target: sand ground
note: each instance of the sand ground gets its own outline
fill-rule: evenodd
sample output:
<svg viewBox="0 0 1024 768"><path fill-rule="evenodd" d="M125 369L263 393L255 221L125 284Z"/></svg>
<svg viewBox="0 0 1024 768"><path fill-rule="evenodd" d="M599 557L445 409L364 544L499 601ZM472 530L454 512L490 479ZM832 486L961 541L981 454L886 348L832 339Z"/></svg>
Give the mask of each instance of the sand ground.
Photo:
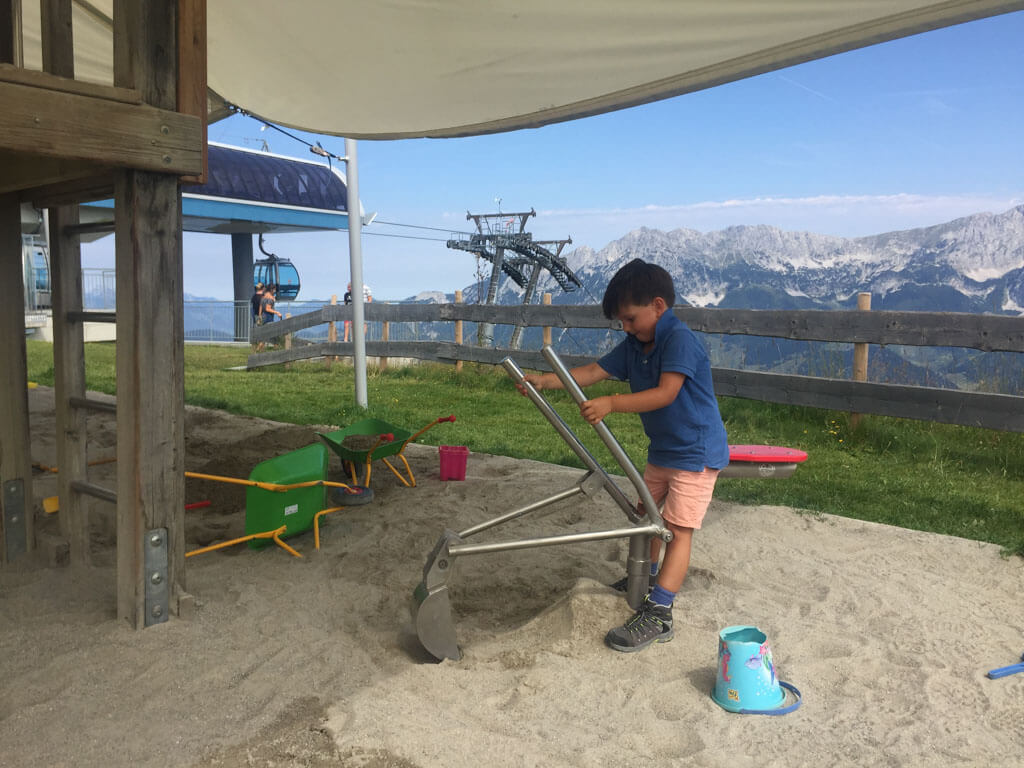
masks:
<svg viewBox="0 0 1024 768"><path fill-rule="evenodd" d="M464 659L434 664L413 631L410 597L428 553L445 528L460 530L574 486L580 470L471 452L465 482L440 482L436 447L411 446L408 452L419 485L406 489L384 468L374 473L375 502L327 517L319 552L308 534L289 540L305 556L299 560L274 547L258 552L241 546L188 559L187 590L197 598L193 616L135 632L115 619L114 518L111 506L96 501L91 510L92 566L54 569L26 559L0 572L0 764L7 766L479 766L577 766L1024 765L1024 673L991 681L985 671L1019 661L1024 647L1024 560L1001 557L997 546L776 507L751 507L715 502L695 540L691 573L675 605L675 639L638 654L618 654L603 646L603 634L630 614L621 595L605 586L623 573L626 541L598 542L459 558L451 584L453 615ZM757 626L768 636L779 676L803 690L804 706L782 718L724 712L708 695L717 677L717 631L737 623ZM315 442L315 430L188 407L188 470L245 477L258 461ZM478 535L481 542L620 527L625 519L609 498L569 502ZM211 507L188 513L187 540L192 548L243 534L245 489L188 481L188 501L211 500ZM41 387L30 392L34 461L54 465L52 390ZM89 418L90 459L112 455L115 432L112 416ZM115 465L98 465L89 472L91 481L114 487ZM36 475L36 502L55 492L53 476ZM39 509L38 527L53 531L58 523Z"/></svg>

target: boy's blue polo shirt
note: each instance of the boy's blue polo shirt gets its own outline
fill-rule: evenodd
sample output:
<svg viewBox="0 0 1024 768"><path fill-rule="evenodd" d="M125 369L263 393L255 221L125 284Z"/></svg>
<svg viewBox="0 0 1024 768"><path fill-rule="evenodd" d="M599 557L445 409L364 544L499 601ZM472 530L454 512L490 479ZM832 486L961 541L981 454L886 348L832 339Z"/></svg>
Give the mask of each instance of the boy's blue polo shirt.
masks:
<svg viewBox="0 0 1024 768"><path fill-rule="evenodd" d="M598 360L598 365L614 378L628 380L632 393L657 387L662 372L684 373L686 379L675 401L660 409L640 414L645 432L650 439L648 463L664 467L699 472L705 468L722 469L729 463L729 451L727 437L713 389L710 362L703 343L669 308L659 319L656 326L654 344L650 352L645 354L642 342L629 335L609 353Z"/></svg>

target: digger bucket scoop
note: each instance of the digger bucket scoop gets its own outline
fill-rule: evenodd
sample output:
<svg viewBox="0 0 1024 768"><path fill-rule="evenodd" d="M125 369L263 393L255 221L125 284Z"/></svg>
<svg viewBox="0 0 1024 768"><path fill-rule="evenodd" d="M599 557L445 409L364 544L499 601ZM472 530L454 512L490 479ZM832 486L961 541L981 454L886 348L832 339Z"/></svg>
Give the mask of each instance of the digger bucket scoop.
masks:
<svg viewBox="0 0 1024 768"><path fill-rule="evenodd" d="M429 555L424 567L423 580L416 588L413 595L414 603L412 610L417 634L423 647L437 659L459 660L462 656L458 645L447 584L453 562L449 552L449 546L463 542L457 533L447 530L441 537Z"/></svg>

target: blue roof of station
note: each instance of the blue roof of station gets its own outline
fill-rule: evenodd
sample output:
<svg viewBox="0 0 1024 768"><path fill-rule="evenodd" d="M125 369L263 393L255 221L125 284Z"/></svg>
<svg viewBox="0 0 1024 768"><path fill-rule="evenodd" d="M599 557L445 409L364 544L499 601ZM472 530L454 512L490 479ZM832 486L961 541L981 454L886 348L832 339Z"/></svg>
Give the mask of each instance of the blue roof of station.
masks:
<svg viewBox="0 0 1024 768"><path fill-rule="evenodd" d="M208 146L208 171L206 184L182 184L183 230L222 234L315 231L348 229L348 199L346 179L340 171L322 162L294 158L210 142ZM90 203L85 207L113 208L113 200Z"/></svg>

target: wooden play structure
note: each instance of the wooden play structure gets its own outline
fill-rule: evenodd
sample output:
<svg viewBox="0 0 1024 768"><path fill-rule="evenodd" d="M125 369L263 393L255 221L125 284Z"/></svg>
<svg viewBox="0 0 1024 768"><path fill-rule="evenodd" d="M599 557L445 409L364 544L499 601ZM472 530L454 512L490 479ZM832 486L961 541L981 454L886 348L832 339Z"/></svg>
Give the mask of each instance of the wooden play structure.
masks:
<svg viewBox="0 0 1024 768"><path fill-rule="evenodd" d="M39 546L79 564L89 560L86 496L117 504L117 616L138 628L165 621L188 597L184 569L184 429L181 181L202 179L205 172L207 108L206 61L206 10L204 0L156 0L143 4L125 0L113 2L113 85L76 80L71 0L45 0L39 3L43 72L24 68L20 1L0 2L0 132L0 262L9 275L18 273L20 256L20 206L24 201L49 211L52 250L54 351L60 541L38 541L32 519L33 502L24 338L24 304L20 280L0 281L0 459L3 500L1 562L16 561ZM90 485L86 473L86 414L91 410L113 410L114 406L86 398L83 329L86 319L117 323L117 489ZM83 312L78 208L81 201L115 199L117 307L115 314Z"/></svg>

